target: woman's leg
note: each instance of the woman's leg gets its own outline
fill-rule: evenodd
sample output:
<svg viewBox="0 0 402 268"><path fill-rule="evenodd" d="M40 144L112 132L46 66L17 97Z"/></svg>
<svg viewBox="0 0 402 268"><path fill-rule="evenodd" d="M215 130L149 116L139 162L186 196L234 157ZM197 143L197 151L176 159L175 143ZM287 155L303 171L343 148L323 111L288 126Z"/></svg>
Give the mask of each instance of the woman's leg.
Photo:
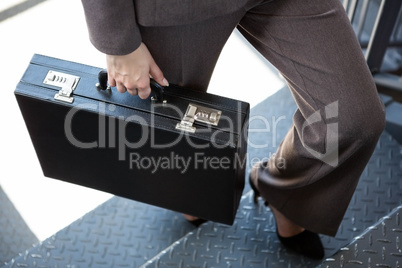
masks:
<svg viewBox="0 0 402 268"><path fill-rule="evenodd" d="M198 23L168 27L140 27L143 40L160 68L169 82L190 88L194 90L206 91L216 63L224 45L240 20L246 11L242 9L234 13L206 20Z"/></svg>
<svg viewBox="0 0 402 268"><path fill-rule="evenodd" d="M245 38L281 72L287 81L298 107L293 119L293 125L266 167L261 166L258 170L258 187L264 199L294 223L311 231L331 235L335 235L358 182L359 178L373 151L384 126L384 108L378 96L375 85L349 21L339 0L307 0L303 1L289 0L274 0L273 2L259 5L249 10L240 23L238 28Z"/></svg>

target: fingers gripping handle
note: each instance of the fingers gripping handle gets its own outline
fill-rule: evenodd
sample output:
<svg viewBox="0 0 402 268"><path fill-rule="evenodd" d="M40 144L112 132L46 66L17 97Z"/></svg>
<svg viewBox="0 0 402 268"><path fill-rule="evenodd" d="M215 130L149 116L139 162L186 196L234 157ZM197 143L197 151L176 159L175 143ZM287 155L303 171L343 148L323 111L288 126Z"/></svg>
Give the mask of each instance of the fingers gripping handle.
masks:
<svg viewBox="0 0 402 268"><path fill-rule="evenodd" d="M153 100L153 101L158 102L163 102L164 100L164 87L157 83L154 79L150 78L150 83L151 89L154 95ZM110 90L110 88L107 84L108 78L108 74L106 69L102 69L98 74L98 82L95 86L100 90Z"/></svg>

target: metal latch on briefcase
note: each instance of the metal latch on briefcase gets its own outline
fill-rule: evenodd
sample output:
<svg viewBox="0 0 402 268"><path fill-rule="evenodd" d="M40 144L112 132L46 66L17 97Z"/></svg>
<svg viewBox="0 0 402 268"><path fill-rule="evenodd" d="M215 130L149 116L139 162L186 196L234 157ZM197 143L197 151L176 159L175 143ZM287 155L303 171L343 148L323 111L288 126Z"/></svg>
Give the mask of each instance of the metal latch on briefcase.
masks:
<svg viewBox="0 0 402 268"><path fill-rule="evenodd" d="M69 103L71 103L75 100L72 96L72 94L76 87L80 79L80 77L68 74L50 70L47 74L43 82L45 84L54 86L58 87L62 87L61 88L58 93L55 94L54 98L57 100Z"/></svg>
<svg viewBox="0 0 402 268"><path fill-rule="evenodd" d="M181 121L181 122L176 125L176 129L193 133L197 130L193 125L194 121L202 122L208 124L212 125L217 126L221 116L222 112L218 110L190 103L187 108L186 112Z"/></svg>

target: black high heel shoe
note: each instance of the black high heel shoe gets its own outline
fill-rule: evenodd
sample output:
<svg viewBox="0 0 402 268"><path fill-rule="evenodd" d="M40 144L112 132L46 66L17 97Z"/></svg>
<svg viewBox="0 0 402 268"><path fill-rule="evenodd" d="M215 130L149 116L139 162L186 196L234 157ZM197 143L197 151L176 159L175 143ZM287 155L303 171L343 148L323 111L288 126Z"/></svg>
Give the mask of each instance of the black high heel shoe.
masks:
<svg viewBox="0 0 402 268"><path fill-rule="evenodd" d="M256 205L258 203L258 199L261 195L255 184L253 182L251 177L254 169L260 167L258 166L265 165L266 167L266 163L257 163L252 169L249 176L249 184L251 188L253 191L253 200ZM265 207L266 206L270 205L269 204L268 202L264 200Z"/></svg>
<svg viewBox="0 0 402 268"><path fill-rule="evenodd" d="M318 234L314 233L310 231L306 230L296 235L289 237L283 237L279 235L278 228L276 228L276 233L281 243L288 249L292 250L309 258L314 259L323 259L325 252L323 246ZM254 203L258 203L258 197L261 196L259 191L254 184L250 174L249 179L249 183L254 193L253 199ZM267 201L264 202L267 207L269 205Z"/></svg>
<svg viewBox="0 0 402 268"><path fill-rule="evenodd" d="M207 220L199 218L198 219L190 221L188 222L191 223L193 226L198 227L203 224L207 222Z"/></svg>
<svg viewBox="0 0 402 268"><path fill-rule="evenodd" d="M306 230L296 235L289 237L284 237L280 236L277 228L276 230L277 236L282 244L288 249L292 250L305 256L312 259L322 259L325 252L322 243L318 234L314 233L310 231Z"/></svg>
<svg viewBox="0 0 402 268"><path fill-rule="evenodd" d="M252 181L251 176L250 174L249 179L249 183L251 187L251 188L253 191L253 201L256 205L258 202L258 198L261 196L259 191L256 187ZM268 206L269 205L267 201L264 201L265 206Z"/></svg>
<svg viewBox="0 0 402 268"><path fill-rule="evenodd" d="M198 227L204 223L208 221L207 220L200 218L192 216L188 214L182 214L187 221L188 222L193 225L193 226Z"/></svg>

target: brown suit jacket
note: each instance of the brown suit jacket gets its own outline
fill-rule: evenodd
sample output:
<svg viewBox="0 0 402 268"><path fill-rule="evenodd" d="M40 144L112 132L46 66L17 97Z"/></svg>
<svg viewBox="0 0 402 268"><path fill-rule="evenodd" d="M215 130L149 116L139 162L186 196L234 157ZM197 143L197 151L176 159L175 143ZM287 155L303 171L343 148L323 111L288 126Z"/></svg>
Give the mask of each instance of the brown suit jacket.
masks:
<svg viewBox="0 0 402 268"><path fill-rule="evenodd" d="M140 45L141 39L140 26L170 26L181 25L198 22L206 19L230 13L245 4L246 0L82 0L89 33L90 39L94 46L103 53L114 55L122 55L127 54L133 51Z"/></svg>

